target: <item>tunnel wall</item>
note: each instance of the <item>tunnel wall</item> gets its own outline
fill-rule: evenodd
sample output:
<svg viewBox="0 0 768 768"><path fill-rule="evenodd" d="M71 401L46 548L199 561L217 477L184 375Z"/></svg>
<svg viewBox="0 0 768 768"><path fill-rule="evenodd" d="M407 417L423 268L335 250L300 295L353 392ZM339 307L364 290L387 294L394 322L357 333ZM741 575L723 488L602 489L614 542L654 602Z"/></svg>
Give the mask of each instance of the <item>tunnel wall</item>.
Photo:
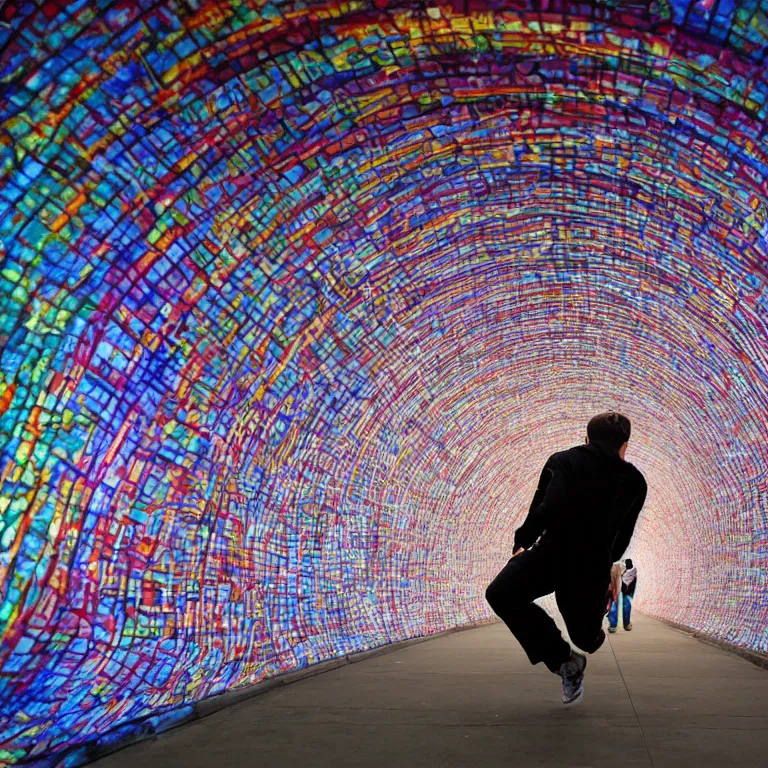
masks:
<svg viewBox="0 0 768 768"><path fill-rule="evenodd" d="M0 314L0 631L1 762L87 759L86 743L134 732L206 697L326 659L486 618L483 587L510 554L513 532L530 500L541 464L551 452L582 441L587 418L599 410L619 408L634 420L629 458L645 473L651 491L630 550L640 569L639 605L645 612L766 652L768 319L765 3L430 3L220 3L190 2L5 3L1 41Z"/></svg>

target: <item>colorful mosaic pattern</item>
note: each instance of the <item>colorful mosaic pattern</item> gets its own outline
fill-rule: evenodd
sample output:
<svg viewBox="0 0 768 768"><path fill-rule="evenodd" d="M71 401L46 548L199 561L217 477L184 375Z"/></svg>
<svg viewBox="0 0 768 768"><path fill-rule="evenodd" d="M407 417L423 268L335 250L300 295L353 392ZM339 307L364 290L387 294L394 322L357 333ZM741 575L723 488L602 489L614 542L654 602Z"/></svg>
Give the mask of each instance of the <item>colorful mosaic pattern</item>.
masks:
<svg viewBox="0 0 768 768"><path fill-rule="evenodd" d="M634 418L631 457L649 478L650 497L631 551L642 573L638 604L646 611L766 652L768 553L768 260L768 135L766 131L768 2L492 2L286 1L67 2L3 3L0 31L0 516L0 761L84 761L88 741L116 739L149 722L160 727L201 698L332 657L487 617L483 587L509 554L513 532L547 453L581 441L587 417L614 406Z"/></svg>

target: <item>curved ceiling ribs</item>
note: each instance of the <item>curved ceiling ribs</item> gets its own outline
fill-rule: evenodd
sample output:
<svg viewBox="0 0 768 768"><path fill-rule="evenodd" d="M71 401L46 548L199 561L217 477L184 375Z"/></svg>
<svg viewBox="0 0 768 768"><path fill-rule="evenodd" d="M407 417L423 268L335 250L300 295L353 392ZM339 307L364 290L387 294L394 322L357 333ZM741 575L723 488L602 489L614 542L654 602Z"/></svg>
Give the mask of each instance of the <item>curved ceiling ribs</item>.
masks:
<svg viewBox="0 0 768 768"><path fill-rule="evenodd" d="M198 699L327 658L486 617L482 588L505 558L546 454L579 441L590 413L615 406L633 418L632 457L649 477L651 494L634 542L645 611L766 651L767 496L764 428L768 406L768 142L766 132L768 9L763 2L510 3L307 2L147 2L5 4L0 32L0 230L3 248L0 272L0 578L2 761L78 748L88 740L118 738L150 714L169 723Z"/></svg>

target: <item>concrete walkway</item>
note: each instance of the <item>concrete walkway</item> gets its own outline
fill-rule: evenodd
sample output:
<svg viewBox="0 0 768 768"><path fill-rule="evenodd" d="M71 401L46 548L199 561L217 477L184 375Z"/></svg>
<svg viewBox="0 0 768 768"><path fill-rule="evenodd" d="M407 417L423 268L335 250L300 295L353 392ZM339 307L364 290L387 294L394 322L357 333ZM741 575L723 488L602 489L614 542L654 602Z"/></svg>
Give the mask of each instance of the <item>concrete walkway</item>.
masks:
<svg viewBox="0 0 768 768"><path fill-rule="evenodd" d="M286 685L100 760L99 768L332 767L456 768L460 766L586 768L608 766L666 768L766 768L768 764L768 673L743 659L697 641L661 623L636 615L632 633L618 632L588 661L585 701L570 709L560 704L559 680L541 665L532 668L502 623L451 634Z"/></svg>

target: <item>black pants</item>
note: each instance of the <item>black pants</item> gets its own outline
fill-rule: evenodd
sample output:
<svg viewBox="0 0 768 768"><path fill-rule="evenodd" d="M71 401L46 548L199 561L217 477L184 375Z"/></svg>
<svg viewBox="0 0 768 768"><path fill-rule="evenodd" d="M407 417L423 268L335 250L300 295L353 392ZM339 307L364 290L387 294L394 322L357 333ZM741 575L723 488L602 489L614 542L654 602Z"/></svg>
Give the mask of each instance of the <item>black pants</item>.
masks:
<svg viewBox="0 0 768 768"><path fill-rule="evenodd" d="M532 665L543 661L552 672L557 672L561 664L570 657L571 648L563 638L553 619L540 607L531 601L555 591L556 601L573 643L587 653L593 653L604 643L605 635L602 626L606 606L608 585L600 576L585 578L583 574L570 572L559 578L554 554L541 546L535 546L510 560L486 590L486 598L492 609L507 625L527 654Z"/></svg>

